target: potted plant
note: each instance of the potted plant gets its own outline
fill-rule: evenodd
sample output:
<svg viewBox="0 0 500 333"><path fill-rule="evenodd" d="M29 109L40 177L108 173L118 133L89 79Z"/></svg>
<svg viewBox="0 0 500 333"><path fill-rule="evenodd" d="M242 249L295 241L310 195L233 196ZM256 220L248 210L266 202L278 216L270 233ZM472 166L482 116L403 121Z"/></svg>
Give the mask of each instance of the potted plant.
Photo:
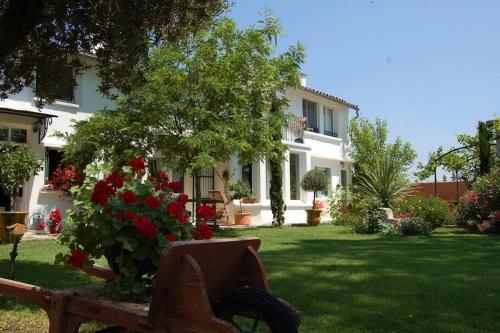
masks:
<svg viewBox="0 0 500 333"><path fill-rule="evenodd" d="M240 225L251 225L251 213L243 213L242 205L243 198L251 197L251 190L243 182L239 181L229 185L229 189L232 193L231 200L239 200L240 212L235 214L235 224Z"/></svg>
<svg viewBox="0 0 500 333"><path fill-rule="evenodd" d="M0 243L4 242L9 243L13 242L15 237L11 236L6 228L11 225L16 224L24 224L25 219L29 212L14 211L14 202L18 195L20 187L24 185L27 181L38 173L42 168L42 164L30 150L29 146L25 145L15 145L8 142L0 143L0 191L4 191L9 199L9 203L6 208L6 212L0 212Z"/></svg>
<svg viewBox="0 0 500 333"><path fill-rule="evenodd" d="M255 196L251 195L248 196L241 199L242 203L249 204L253 204L257 202L257 198Z"/></svg>
<svg viewBox="0 0 500 333"><path fill-rule="evenodd" d="M59 238L61 242L69 247L68 253L57 255L56 262L65 263L76 268L89 268L98 259L104 256L107 260L110 268L120 277L108 282L106 290L113 298L132 300L145 296L157 270L162 253L168 244L177 240L206 239L211 238L212 232L206 221L213 218L213 208L204 204L198 208L196 214L203 221L194 227L190 220L190 214L186 209L187 195L173 193L179 184L170 181L168 175L162 172L157 176L144 177L146 165L142 158L135 158L121 169L114 170L106 164L91 165L85 169L86 176L82 185L72 188L75 206L64 221L64 227Z"/></svg>
<svg viewBox="0 0 500 333"><path fill-rule="evenodd" d="M303 177L301 181L301 186L304 191L308 191L313 192L313 196L312 209L306 209L307 217L307 224L315 226L319 224L321 220L321 216L322 209L315 209L316 199L316 191L327 191L330 181L328 176L325 172L321 170L314 169L307 172Z"/></svg>

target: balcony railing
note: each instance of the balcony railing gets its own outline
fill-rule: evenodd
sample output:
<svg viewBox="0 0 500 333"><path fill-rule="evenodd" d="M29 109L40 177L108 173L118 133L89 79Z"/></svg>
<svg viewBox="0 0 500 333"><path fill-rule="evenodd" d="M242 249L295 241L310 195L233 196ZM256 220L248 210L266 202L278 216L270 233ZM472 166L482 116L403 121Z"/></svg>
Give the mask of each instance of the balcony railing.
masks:
<svg viewBox="0 0 500 333"><path fill-rule="evenodd" d="M304 125L299 122L291 122L287 127L283 127L282 132L282 139L288 141L290 141L298 143L304 143L304 139L303 138L304 134L304 130L303 126Z"/></svg>

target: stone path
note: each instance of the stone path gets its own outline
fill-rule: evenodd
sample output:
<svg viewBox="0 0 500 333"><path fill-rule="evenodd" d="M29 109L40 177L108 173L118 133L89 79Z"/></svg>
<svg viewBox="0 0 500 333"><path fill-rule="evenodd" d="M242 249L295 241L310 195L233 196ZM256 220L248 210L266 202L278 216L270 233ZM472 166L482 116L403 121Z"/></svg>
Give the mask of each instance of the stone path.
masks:
<svg viewBox="0 0 500 333"><path fill-rule="evenodd" d="M32 230L27 230L24 235L22 239L22 241L39 240L56 240L58 235L51 235L46 233L40 234L39 234Z"/></svg>

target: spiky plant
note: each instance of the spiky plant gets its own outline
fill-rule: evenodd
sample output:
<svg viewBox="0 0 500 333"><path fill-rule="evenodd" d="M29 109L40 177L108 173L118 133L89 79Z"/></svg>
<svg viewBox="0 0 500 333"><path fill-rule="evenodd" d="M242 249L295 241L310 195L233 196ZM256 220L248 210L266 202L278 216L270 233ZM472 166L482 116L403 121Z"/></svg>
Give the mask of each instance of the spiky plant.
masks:
<svg viewBox="0 0 500 333"><path fill-rule="evenodd" d="M392 207L395 202L400 198L407 195L411 192L412 188L405 169L393 160L390 154L384 154L380 158L376 159L374 164L370 168L366 168L357 171L355 188L361 193L375 197L386 207Z"/></svg>

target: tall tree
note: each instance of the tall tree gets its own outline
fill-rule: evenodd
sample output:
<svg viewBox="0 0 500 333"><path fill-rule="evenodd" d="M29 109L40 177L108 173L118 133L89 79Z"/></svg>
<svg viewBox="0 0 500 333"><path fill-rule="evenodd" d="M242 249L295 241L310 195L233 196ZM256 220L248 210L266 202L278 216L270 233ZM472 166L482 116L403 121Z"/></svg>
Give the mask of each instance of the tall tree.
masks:
<svg viewBox="0 0 500 333"><path fill-rule="evenodd" d="M118 99L119 109L107 114L113 117L114 112L124 115L117 127L113 124L108 140L100 133L95 157L105 158L115 152L116 144L129 142L130 149L124 146L120 149L146 151L152 149L162 153L163 162L167 165L188 171L196 177L203 168L215 167L217 162L228 160L231 156L238 155L243 164L273 154L276 117L271 114L271 100L278 99L284 104L286 87L298 85L299 69L304 57L303 47L299 44L288 48L283 54L275 55L274 39L283 32L278 20L268 15L259 25L243 30L238 30L235 21L224 18L215 21L205 29L198 31L187 39L153 49L145 76L145 84L137 87L128 95ZM72 147L65 149L76 157L83 146L81 140L93 142L81 134L91 132L89 120L86 132L81 126L69 141ZM113 137L118 136L121 130L129 135L128 140L114 141ZM200 198L200 185L195 183L196 197Z"/></svg>
<svg viewBox="0 0 500 333"><path fill-rule="evenodd" d="M102 80L100 90L107 95L113 86L125 93L129 92L134 85L144 81L142 69L146 66L150 48L175 41L200 27L227 8L228 4L226 0L208 0L204 1L192 0L108 0L104 1L78 0L67 1L59 0L0 0L0 99L5 99L10 94L18 93L23 88L32 84L36 78L36 69L42 69L51 74L44 87L37 87L38 103L53 101L55 96L54 86L64 81L73 80L67 83L77 84L75 80L57 69L69 63L77 74L90 67L77 56L82 53L96 56L97 61L96 68Z"/></svg>

